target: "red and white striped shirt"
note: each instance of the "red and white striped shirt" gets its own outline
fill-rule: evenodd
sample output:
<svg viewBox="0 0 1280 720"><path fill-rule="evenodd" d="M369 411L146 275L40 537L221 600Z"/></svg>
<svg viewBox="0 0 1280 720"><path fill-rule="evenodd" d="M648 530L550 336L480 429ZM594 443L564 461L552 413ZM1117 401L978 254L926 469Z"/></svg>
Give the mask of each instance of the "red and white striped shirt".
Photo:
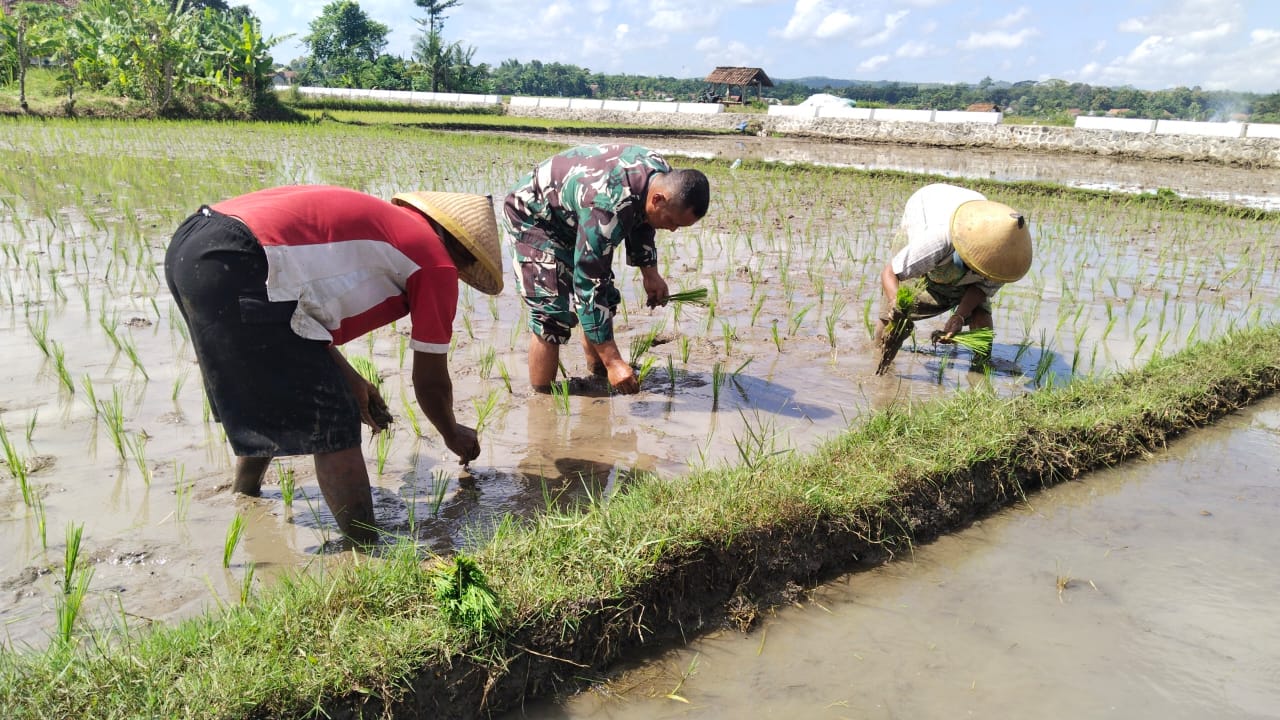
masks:
<svg viewBox="0 0 1280 720"><path fill-rule="evenodd" d="M298 301L290 326L301 336L340 345L409 314L411 325L411 346L415 351L442 354L448 350L458 298L458 273L439 236L421 213L351 189L327 186L287 186L253 192L212 205L212 209L237 218L253 232L266 253L269 269L266 287L271 301Z"/></svg>

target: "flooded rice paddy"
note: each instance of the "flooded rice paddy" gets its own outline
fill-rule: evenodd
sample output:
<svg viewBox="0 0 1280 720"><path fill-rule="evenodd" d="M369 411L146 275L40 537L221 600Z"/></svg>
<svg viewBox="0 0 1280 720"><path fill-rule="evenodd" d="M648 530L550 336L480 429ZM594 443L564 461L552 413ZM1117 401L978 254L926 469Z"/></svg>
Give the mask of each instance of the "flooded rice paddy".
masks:
<svg viewBox="0 0 1280 720"><path fill-rule="evenodd" d="M504 717L534 720L771 717L858 719L989 717L1179 719L1280 717L1280 620L1274 611L1280 580L1273 563L1280 541L1270 526L1280 507L1280 401L1273 399L1175 442L1159 455L1057 486L885 566L828 584L775 612L749 634L726 630L650 657L570 699L531 704Z"/></svg>
<svg viewBox="0 0 1280 720"><path fill-rule="evenodd" d="M885 377L875 377L868 331L879 299L878 277L902 204L918 184L908 179L872 179L846 169L709 165L714 197L707 219L689 230L659 236L660 267L674 289L708 287L714 306L645 309L637 273L616 263L624 304L616 321L620 349L647 373L640 395L614 396L589 376L578 351L564 355L573 393L564 398L531 394L526 387L523 307L510 288L494 299L464 289L450 360L460 421L479 427L483 453L470 467L459 467L412 402L406 325L387 328L343 347L377 365L396 421L390 434L365 439L378 520L387 531L441 553L477 540L496 519L613 493L639 471L674 477L692 467L734 461L745 437L779 451L804 450L877 408L989 384L999 393L1023 393L1082 374L1122 370L1237 326L1278 320L1279 222L1178 213L1117 199L1059 197L1005 198L1032 217L1037 256L1030 275L997 296L995 374L970 373L968 354L927 345L928 320ZM347 185L385 198L401 190L442 189L503 195L514 179L557 148L498 138L390 129L217 124L9 123L0 137L0 160L10 169L0 180L0 348L0 426L4 431L6 477L0 485L0 619L8 644L42 646L52 631L68 529L82 528L82 552L94 569L81 621L84 626L165 622L233 601L281 573L325 564L340 544L306 458L281 458L258 500L229 494L232 459L219 426L211 421L185 330L163 286L161 262L172 229L201 204L268 186L301 182ZM243 518L243 537L229 544L227 532L236 516Z"/></svg>

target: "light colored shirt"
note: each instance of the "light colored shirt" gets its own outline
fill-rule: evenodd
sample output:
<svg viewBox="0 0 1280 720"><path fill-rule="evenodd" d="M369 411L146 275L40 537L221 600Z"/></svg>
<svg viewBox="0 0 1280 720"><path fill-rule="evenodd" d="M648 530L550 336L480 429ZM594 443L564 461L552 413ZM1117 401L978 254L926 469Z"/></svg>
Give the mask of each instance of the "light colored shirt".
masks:
<svg viewBox="0 0 1280 720"><path fill-rule="evenodd" d="M898 232L906 237L906 245L895 254L891 262L891 268L900 281L927 275L934 282L946 285L977 285L988 299L1004 285L989 280L967 268L961 269L952 262L955 251L950 232L953 215L962 204L975 200L986 200L985 196L973 190L936 182L918 190L907 200Z"/></svg>
<svg viewBox="0 0 1280 720"><path fill-rule="evenodd" d="M261 190L214 204L213 209L239 219L252 231L264 249L268 262L267 293L271 301L298 301L290 326L301 337L341 344L409 314L411 323L411 349L440 355L448 352L458 295L458 273L443 244L425 217L412 208L397 206L379 198L345 188L322 186L291 186Z"/></svg>

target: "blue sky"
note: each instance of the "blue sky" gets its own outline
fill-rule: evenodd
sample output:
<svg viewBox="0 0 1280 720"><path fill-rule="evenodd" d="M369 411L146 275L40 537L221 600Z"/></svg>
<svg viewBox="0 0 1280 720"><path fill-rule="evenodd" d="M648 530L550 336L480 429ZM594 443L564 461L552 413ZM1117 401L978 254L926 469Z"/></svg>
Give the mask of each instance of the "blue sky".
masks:
<svg viewBox="0 0 1280 720"><path fill-rule="evenodd" d="M465 0L446 14L444 37L476 47L474 61L496 65L506 59L570 62L597 72L702 77L717 65L761 66L773 79L821 76L846 79L976 83L986 76L999 81L1062 79L1071 82L1155 89L1181 86L1269 93L1280 91L1280 0L1032 0L1021 2L969 0ZM269 35L296 34L275 49L276 61L285 62L305 52L299 40L328 0L231 0L251 6ZM366 14L392 28L387 52L409 57L422 12L411 0L359 0Z"/></svg>

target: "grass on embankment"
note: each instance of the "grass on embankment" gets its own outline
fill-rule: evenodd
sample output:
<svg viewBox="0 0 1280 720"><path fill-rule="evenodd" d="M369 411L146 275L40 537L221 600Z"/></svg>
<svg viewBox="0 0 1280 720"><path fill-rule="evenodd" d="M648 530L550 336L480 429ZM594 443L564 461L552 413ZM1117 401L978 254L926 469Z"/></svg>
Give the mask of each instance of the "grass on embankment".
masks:
<svg viewBox="0 0 1280 720"><path fill-rule="evenodd" d="M77 648L0 655L0 715L7 717L270 717L324 712L336 717L391 715L398 717L473 717L604 667L629 647L690 632L762 603L791 582L811 583L886 557L1006 504L1024 493L1162 447L1170 437L1218 418L1280 387L1280 326L1239 332L1152 363L1141 370L1009 399L971 390L942 401L885 411L807 456L773 455L766 443L744 449L740 467L700 471L678 479L642 481L604 502L572 512L551 511L526 525L509 519L474 554L503 601L502 630L484 637L449 625L431 601L429 570L407 548L380 559L358 558L324 577L297 578L270 589L247 605L144 634L81 641Z"/></svg>

